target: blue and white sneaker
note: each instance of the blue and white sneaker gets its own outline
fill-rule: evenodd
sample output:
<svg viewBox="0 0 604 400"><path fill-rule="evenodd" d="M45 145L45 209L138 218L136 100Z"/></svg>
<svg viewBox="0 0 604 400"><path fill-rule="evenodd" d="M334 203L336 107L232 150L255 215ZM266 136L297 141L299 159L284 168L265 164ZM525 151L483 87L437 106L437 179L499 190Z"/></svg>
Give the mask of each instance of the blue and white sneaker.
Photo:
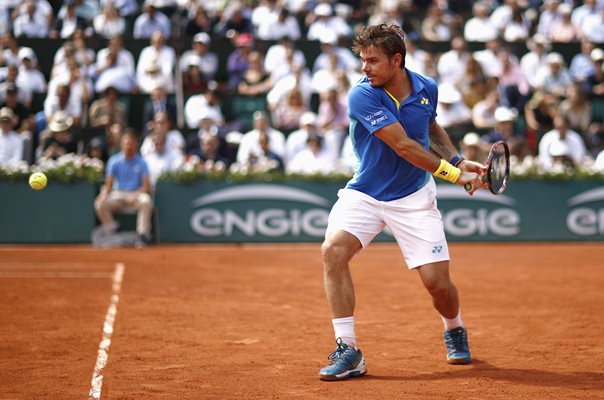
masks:
<svg viewBox="0 0 604 400"><path fill-rule="evenodd" d="M337 346L336 350L327 357L330 361L328 365L320 370L320 380L327 381L333 381L342 380L354 377L359 377L367 373L367 369L364 357L361 351L348 346L347 344L343 343L341 338L336 339Z"/></svg>
<svg viewBox="0 0 604 400"><path fill-rule="evenodd" d="M450 364L467 364L471 363L471 357L468 343L467 330L463 327L458 327L444 332L444 339L447 350L447 362Z"/></svg>

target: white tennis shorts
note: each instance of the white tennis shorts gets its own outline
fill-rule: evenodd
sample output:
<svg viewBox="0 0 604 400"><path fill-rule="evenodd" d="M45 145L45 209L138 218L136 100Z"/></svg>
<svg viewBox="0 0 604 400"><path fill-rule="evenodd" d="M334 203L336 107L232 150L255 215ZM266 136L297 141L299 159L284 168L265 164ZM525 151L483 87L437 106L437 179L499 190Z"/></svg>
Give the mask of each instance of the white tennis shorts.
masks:
<svg viewBox="0 0 604 400"><path fill-rule="evenodd" d="M441 214L437 208L436 193L436 186L432 178L426 185L415 193L403 198L386 202L377 200L361 192L350 189L341 189L338 193L338 199L330 213L326 232L342 230L354 235L360 242L363 247L367 246L386 226L399 245L409 269L436 262L449 260L449 254Z"/></svg>

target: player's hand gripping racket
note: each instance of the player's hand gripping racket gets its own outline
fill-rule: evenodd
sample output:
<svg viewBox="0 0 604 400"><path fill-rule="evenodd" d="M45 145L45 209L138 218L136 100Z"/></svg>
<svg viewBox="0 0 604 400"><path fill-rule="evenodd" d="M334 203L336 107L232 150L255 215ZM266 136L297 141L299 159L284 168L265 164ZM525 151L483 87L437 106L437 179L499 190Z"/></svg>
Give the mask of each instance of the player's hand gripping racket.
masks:
<svg viewBox="0 0 604 400"><path fill-rule="evenodd" d="M496 195L504 192L507 186L510 172L509 149L507 143L504 141L498 141L491 147L486 164L487 168L486 173L482 176L482 180L486 183L490 192ZM471 183L468 183L463 186L466 191L471 191L473 187Z"/></svg>

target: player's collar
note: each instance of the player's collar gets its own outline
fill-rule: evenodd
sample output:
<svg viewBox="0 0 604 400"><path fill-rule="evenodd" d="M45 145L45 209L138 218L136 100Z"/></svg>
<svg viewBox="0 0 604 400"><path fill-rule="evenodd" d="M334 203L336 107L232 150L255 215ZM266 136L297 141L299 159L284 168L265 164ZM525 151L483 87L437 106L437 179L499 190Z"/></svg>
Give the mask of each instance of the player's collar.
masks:
<svg viewBox="0 0 604 400"><path fill-rule="evenodd" d="M408 77L411 82L412 87L414 92L417 94L422 91L425 87L425 86L422 80L418 79L418 74L412 71L411 71L405 67L406 72Z"/></svg>

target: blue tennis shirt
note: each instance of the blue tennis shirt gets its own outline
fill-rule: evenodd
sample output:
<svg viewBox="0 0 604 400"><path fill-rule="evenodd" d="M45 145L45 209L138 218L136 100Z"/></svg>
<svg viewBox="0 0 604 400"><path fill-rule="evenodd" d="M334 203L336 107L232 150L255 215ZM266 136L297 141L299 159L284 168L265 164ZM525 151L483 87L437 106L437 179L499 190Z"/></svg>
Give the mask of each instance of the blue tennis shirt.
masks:
<svg viewBox="0 0 604 400"><path fill-rule="evenodd" d="M346 188L353 189L364 193L380 201L390 201L404 197L417 191L427 183L430 177L429 173L413 165L399 156L383 141L373 135L379 129L394 123L400 123L409 137L420 143L425 149L429 150L429 126L436 118L437 88L435 80L407 70L407 74L412 84L412 92L401 104L385 90L380 87L372 87L367 78L363 78L349 91L348 100L350 123L349 133L359 164L352 179L347 183Z"/></svg>
<svg viewBox="0 0 604 400"><path fill-rule="evenodd" d="M132 160L127 160L121 152L111 156L107 163L106 176L112 176L114 179L114 190L131 191L139 190L143 184L143 177L148 175L148 166L142 157L138 153Z"/></svg>

